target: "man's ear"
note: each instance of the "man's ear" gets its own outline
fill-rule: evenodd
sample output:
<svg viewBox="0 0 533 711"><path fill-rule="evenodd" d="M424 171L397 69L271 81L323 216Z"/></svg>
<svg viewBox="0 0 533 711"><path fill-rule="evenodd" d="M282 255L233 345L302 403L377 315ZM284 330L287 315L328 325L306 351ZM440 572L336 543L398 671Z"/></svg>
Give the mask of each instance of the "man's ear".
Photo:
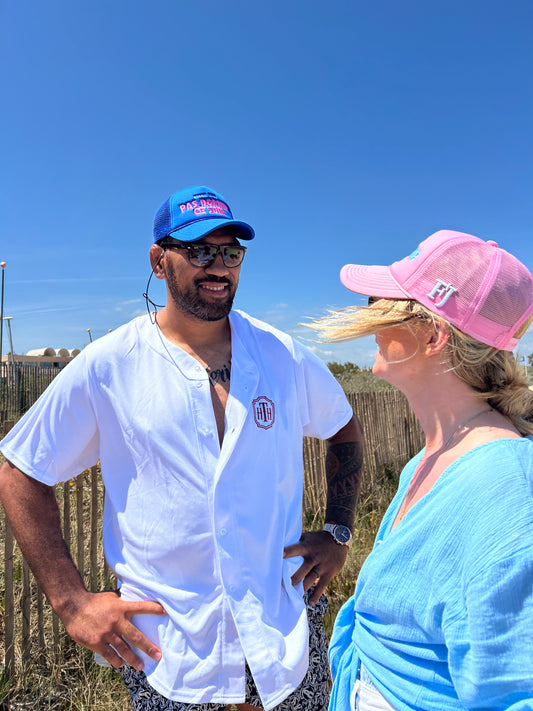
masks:
<svg viewBox="0 0 533 711"><path fill-rule="evenodd" d="M444 322L440 320L436 320L429 325L425 351L427 355L435 355L440 353L447 344L449 340L450 334L448 325Z"/></svg>
<svg viewBox="0 0 533 711"><path fill-rule="evenodd" d="M165 279L164 260L164 256L165 252L160 245L155 244L151 246L149 254L151 266L154 274L158 279Z"/></svg>

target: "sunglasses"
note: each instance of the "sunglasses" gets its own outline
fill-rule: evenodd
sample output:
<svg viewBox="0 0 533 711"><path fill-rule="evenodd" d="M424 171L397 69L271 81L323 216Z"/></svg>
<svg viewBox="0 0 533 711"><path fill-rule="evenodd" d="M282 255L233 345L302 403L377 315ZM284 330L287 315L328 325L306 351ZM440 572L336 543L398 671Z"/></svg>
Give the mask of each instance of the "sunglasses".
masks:
<svg viewBox="0 0 533 711"><path fill-rule="evenodd" d="M415 304L414 300L394 299L397 301L406 301L405 311L407 314L403 320L406 321L410 320L414 318L424 319L423 314L412 314L413 309ZM368 299L368 305L369 307L378 302L384 299L386 297L379 297L369 296Z"/></svg>
<svg viewBox="0 0 533 711"><path fill-rule="evenodd" d="M194 266L201 268L210 267L215 261L220 252L224 266L232 268L239 266L243 261L247 248L239 245L217 245L205 243L197 244L189 244L177 241L171 242L162 242L160 246L164 249L182 249L187 250L189 262Z"/></svg>

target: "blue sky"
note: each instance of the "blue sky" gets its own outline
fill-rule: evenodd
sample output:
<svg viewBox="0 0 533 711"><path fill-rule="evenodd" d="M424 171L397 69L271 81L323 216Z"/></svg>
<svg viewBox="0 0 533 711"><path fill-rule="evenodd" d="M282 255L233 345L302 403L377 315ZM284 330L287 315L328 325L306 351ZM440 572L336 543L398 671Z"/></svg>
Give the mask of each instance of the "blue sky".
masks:
<svg viewBox="0 0 533 711"><path fill-rule="evenodd" d="M532 135L533 115L533 3L529 0L468 0L282 1L94 0L90 2L7 0L0 2L1 139L0 260L6 261L4 315L12 316L13 346L18 354L37 347L84 347L90 327L93 339L144 311L142 296L149 273L148 258L154 212L170 193L187 185L206 184L224 194L236 217L251 222L258 235L248 249L235 306L305 338L297 323L359 300L341 286L338 273L345 262L388 264L410 253L419 242L437 229L452 228L494 240L533 267ZM370 340L316 348L323 359L372 364L375 344ZM533 353L533 335L524 338L523 352ZM165 297L159 285L153 292L157 300Z"/></svg>

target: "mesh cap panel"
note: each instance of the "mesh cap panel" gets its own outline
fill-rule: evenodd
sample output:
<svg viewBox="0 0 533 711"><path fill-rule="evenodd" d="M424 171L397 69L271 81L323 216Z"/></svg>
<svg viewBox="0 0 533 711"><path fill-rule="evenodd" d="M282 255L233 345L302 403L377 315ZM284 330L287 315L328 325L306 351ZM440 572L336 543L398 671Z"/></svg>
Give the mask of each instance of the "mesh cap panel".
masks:
<svg viewBox="0 0 533 711"><path fill-rule="evenodd" d="M490 257L480 249L471 249L465 250L464 244L459 243L455 245L447 245L447 249L437 250L431 259L427 259L406 283L410 291L416 292L415 298L423 303L437 313L442 309L442 317L447 318L454 317L454 323L460 328L471 312L471 304L477 300L479 291L490 265ZM453 297L446 300L446 287L451 287L453 291Z"/></svg>
<svg viewBox="0 0 533 711"><path fill-rule="evenodd" d="M479 314L489 320L505 326L511 327L519 321L529 305L527 301L527 281L524 277L523 271L516 259L506 252L501 252L502 256L497 283L490 292L479 310Z"/></svg>
<svg viewBox="0 0 533 711"><path fill-rule="evenodd" d="M470 304L476 296L490 264L490 259L479 250L475 253L470 250L466 260L464 245L459 244L450 248L431 263L427 263L424 275L429 283L434 284L439 280L452 285L457 291L457 300L463 304Z"/></svg>
<svg viewBox="0 0 533 711"><path fill-rule="evenodd" d="M153 229L154 241L156 241L166 236L170 227L170 202L168 199L160 208L155 216Z"/></svg>

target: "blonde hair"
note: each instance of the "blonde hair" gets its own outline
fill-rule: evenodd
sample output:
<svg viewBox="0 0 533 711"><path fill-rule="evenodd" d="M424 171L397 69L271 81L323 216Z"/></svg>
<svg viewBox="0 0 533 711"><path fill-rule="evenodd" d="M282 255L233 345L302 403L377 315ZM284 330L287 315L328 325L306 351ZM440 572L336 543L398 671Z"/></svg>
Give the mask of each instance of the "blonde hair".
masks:
<svg viewBox="0 0 533 711"><path fill-rule="evenodd" d="M412 328L421 323L445 323L450 333L446 351L450 369L464 382L479 394L480 398L507 417L522 435L533 435L533 393L513 354L487 345L464 333L448 322L440 318L415 300L380 299L366 307L350 307L330 314L309 324L319 335L320 341L331 342L347 341L374 334L384 329L404 323ZM521 327L515 337L521 337L533 321L533 315Z"/></svg>
<svg viewBox="0 0 533 711"><path fill-rule="evenodd" d="M430 311L416 301L407 300L380 299L366 307L351 306L341 310L332 312L327 316L308 324L312 328L317 331L321 340L327 342L341 342L375 334L381 330L412 321L434 321L438 319Z"/></svg>

